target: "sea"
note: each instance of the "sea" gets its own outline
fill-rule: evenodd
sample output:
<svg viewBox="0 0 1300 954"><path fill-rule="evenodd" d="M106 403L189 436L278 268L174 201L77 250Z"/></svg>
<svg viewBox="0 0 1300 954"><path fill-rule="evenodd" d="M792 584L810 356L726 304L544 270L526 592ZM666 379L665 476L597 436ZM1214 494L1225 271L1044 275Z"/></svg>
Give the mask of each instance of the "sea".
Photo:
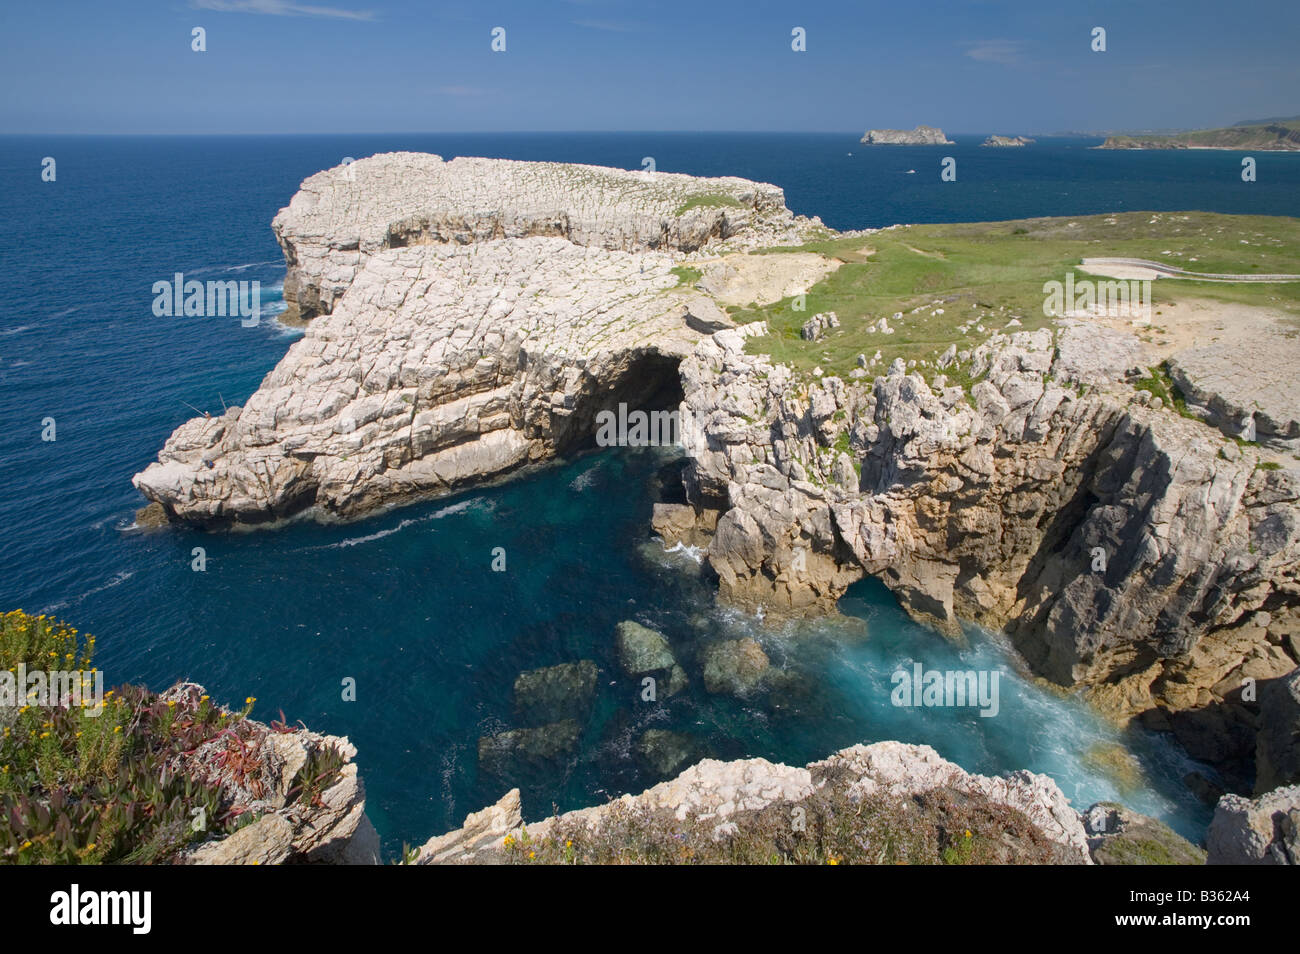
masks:
<svg viewBox="0 0 1300 954"><path fill-rule="evenodd" d="M1077 698L1028 678L1000 636L971 626L962 640L949 640L908 620L883 585L868 579L849 589L835 619L779 626L717 604L695 552L665 549L648 527L653 502L682 464L664 450L609 450L580 454L526 471L502 483L339 525L303 521L251 532L139 531L132 515L145 502L130 483L184 419L245 401L301 332L276 323L285 266L269 225L305 177L344 160L394 150L583 163L704 175L735 175L781 185L790 208L839 229L1143 210L1300 215L1300 155L1258 154L1257 181L1245 184L1237 152L1098 152L1096 139L1043 139L1027 149L985 149L971 136L945 147L865 147L855 134L576 134L157 137L3 136L0 147L0 608L56 615L98 638L97 662L109 684L142 683L158 690L192 679L228 705L256 698L254 714L348 737L356 746L370 813L389 856L447 830L518 785L528 819L603 802L662 780L637 745L648 728L680 732L696 755L806 763L849 745L889 739L928 744L969 771L994 774L1023 768L1052 776L1077 808L1114 798L1200 841L1210 814L1182 782L1191 771L1214 777L1163 736L1110 727ZM523 670L591 659L600 673L576 751L492 775L478 764L478 739L520 726L512 685ZM259 281L270 312L254 327L233 318L157 317L152 287L179 272L188 279ZM691 677L686 691L650 704L617 664L614 630L629 619L662 631ZM919 663L926 669L999 672L999 712L991 718L970 707L894 706L894 675ZM709 642L746 636L756 638L785 677L774 690L743 699L706 691L698 662ZM939 178L943 156L957 159L957 181ZM196 546L205 551L205 570L193 570Z"/></svg>

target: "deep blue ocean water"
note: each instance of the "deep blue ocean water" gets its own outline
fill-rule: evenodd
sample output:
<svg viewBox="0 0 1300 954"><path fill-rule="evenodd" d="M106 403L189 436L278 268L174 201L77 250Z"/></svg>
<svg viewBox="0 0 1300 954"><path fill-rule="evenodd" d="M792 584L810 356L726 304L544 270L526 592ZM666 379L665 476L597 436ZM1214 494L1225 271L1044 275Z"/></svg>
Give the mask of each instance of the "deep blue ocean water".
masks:
<svg viewBox="0 0 1300 954"><path fill-rule="evenodd" d="M1125 790L1087 755L1118 737L1075 700L1046 693L1021 680L995 637L974 630L961 648L909 622L880 584L864 581L842 601L848 621L777 631L715 605L688 555L664 554L647 529L654 484L669 461L647 453L607 452L559 462L493 488L412 506L342 527L301 523L257 533L136 532L128 528L142 500L129 483L191 411L244 402L295 336L270 320L247 329L236 319L154 318L151 285L182 271L187 278L256 279L274 299L285 270L268 223L305 177L344 158L398 149L638 167L650 155L662 171L744 176L784 186L790 207L837 228L1147 209L1300 215L1300 156L1260 154L1258 182L1242 184L1236 152L1091 152L1092 140L1048 140L1025 150L986 150L968 138L949 148L866 148L849 135L572 134L178 138L0 137L0 585L0 608L55 613L99 638L98 660L110 683L142 681L155 688L192 678L228 704L256 695L258 715L294 719L355 741L374 819L389 849L444 831L519 782L530 818L595 802L657 781L631 755L631 743L646 726L693 732L718 757L760 756L800 764L853 742L892 739L928 743L969 770L994 773L1021 767L1050 773L1080 808L1104 796L1165 818L1192 838L1200 837L1208 816L1178 782L1193 766L1162 739L1135 733L1123 739L1143 760L1145 782ZM666 704L645 706L613 658L613 627L625 618L661 628L689 666L707 640L748 634L760 639L776 662L801 676L793 690L747 703L706 695L699 686ZM598 697L577 758L510 781L479 776L477 738L512 726L511 685L520 670L585 658L601 666ZM979 718L972 709L909 709L890 706L891 672L914 661L935 669L1000 669L1006 673L998 718ZM958 158L958 182L939 182L942 155ZM191 548L207 548L207 572L190 570ZM507 572L490 571L492 548L506 548ZM57 159L57 181L39 177L45 155ZM358 701L342 702L340 684L355 677ZM53 417L58 439L42 442L42 420Z"/></svg>

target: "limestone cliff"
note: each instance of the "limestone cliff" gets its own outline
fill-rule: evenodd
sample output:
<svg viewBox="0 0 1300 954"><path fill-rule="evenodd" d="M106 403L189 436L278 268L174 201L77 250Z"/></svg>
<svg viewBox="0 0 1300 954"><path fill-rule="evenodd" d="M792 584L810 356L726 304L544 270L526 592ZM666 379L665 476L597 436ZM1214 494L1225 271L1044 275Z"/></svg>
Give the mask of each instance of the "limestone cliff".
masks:
<svg viewBox="0 0 1300 954"><path fill-rule="evenodd" d="M1295 468L1266 469L1204 424L1152 406L1151 396L1126 385L1130 336L1065 320L1058 331L998 333L967 356L964 372L978 380L969 393L939 377L930 383L898 361L870 387L830 378L802 385L788 369L744 352L741 337L762 327L718 332L681 364L686 402L697 420L686 478L691 510L683 515L660 510L658 529L671 544L679 537L672 527L717 526L692 542L703 543L725 599L756 609L827 613L849 583L867 573L883 579L911 615L955 635L961 619L1008 631L1032 670L1063 686L1093 686L1095 699L1121 719L1147 711L1158 728L1172 728L1162 713L1174 712L1174 729L1196 756L1219 762L1254 747L1255 709L1239 705L1245 678L1268 681L1295 669L1296 657L1286 638L1300 617L1300 475ZM1232 783L1249 787L1249 767L1237 767ZM1200 712L1190 721L1177 717L1181 709Z"/></svg>
<svg viewBox="0 0 1300 954"><path fill-rule="evenodd" d="M591 441L596 414L619 405L682 411L688 505L658 507L654 527L666 541L704 546L723 599L767 613L828 613L849 584L867 574L882 578L912 615L954 635L963 619L1008 631L1033 671L1063 686L1086 686L1107 711L1176 732L1192 754L1226 766L1232 787L1250 789L1259 713L1247 681L1266 683L1295 669L1300 618L1300 469L1176 412L1132 385L1141 350L1134 333L1067 318L1031 332L1008 325L971 350L947 349L930 379L899 361L882 374L863 365L848 378L805 378L746 349L747 338L767 332L761 321L736 328L723 306L781 300L833 269L816 255L729 255L728 251L826 236L819 223L790 215L779 189L755 183L555 165L395 154L313 175L275 221L300 311L318 315L244 407L182 424L134 484L172 518L205 525L268 521L306 510L320 517L354 516L379 506L478 482ZM1188 393L1226 418L1260 389L1229 387L1250 368L1223 375L1215 352L1197 352L1170 366ZM1259 420L1260 440L1284 445L1295 436L1285 395L1273 382Z"/></svg>

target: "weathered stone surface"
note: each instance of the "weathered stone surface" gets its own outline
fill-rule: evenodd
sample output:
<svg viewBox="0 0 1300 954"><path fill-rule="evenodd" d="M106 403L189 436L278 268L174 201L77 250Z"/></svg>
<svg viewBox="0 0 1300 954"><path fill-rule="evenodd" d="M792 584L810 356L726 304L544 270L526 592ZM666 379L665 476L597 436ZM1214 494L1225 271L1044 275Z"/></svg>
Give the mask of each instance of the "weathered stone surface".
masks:
<svg viewBox="0 0 1300 954"><path fill-rule="evenodd" d="M1226 795L1219 801L1207 835L1208 864L1272 864L1291 865L1300 864L1300 785L1275 789L1253 799L1232 794Z"/></svg>
<svg viewBox="0 0 1300 954"><path fill-rule="evenodd" d="M329 312L349 286L366 258L379 250L425 244L465 245L495 239L558 237L575 244L630 252L654 249L693 251L713 241L749 232L752 242L794 234L797 225L778 187L732 177L709 179L669 173L632 171L585 165L460 157L448 161L431 154L389 152L323 171L306 179L288 206L271 223L289 264L284 300L306 317Z"/></svg>
<svg viewBox="0 0 1300 954"><path fill-rule="evenodd" d="M476 852L497 845L510 832L518 829L523 823L521 812L520 791L516 788L509 791L495 804L467 816L461 828L444 835L431 838L418 850L414 863L419 865L452 863L472 858Z"/></svg>
<svg viewBox="0 0 1300 954"><path fill-rule="evenodd" d="M244 407L187 422L174 432L154 464L134 478L135 485L170 516L198 524L269 521L307 509L320 516L361 514L398 498L440 493L505 472L590 439L595 413L622 400L637 409L675 408L679 388L673 370L682 353L726 316L704 295L679 287L671 268L687 251L791 243L821 224L791 215L778 188L738 179L707 179L580 166L402 154L377 156L311 176L273 225L289 262L284 295L305 315L320 314Z"/></svg>
<svg viewBox="0 0 1300 954"><path fill-rule="evenodd" d="M1231 437L1245 437L1294 450L1300 448L1300 409L1295 392L1297 376L1300 372L1300 338L1280 325L1261 325L1250 329L1249 333L1228 335L1213 343L1183 351L1169 361L1170 376L1183 392L1189 404L1203 411L1211 422ZM1246 430L1251 423L1253 435Z"/></svg>
<svg viewBox="0 0 1300 954"><path fill-rule="evenodd" d="M785 368L742 351L743 335L763 332L749 325L701 342L681 366L686 402L699 426L686 445L691 458L685 482L690 501L723 509L706 555L727 600L768 612L830 607L850 582L867 573L881 578L913 616L955 635L961 618L1008 631L1033 669L1060 684L1088 686L1122 718L1161 707L1206 711L1166 726L1216 760L1254 749L1254 716L1231 699L1243 676L1274 678L1296 667L1283 632L1271 643L1242 625L1264 606L1294 607L1300 595L1300 470L1257 470L1254 453L1221 454L1228 445L1199 422L1137 403L1125 379L1136 353L1123 332L1092 333L1080 323L1064 322L1056 340L1049 329L996 335L969 354L967 373L977 379L970 400L950 398L898 362L870 390L831 378L803 385ZM829 453L846 431L856 473Z"/></svg>
<svg viewBox="0 0 1300 954"><path fill-rule="evenodd" d="M839 328L840 324L838 318L834 312L817 313L801 326L801 337L806 340L815 341L823 337L829 329Z"/></svg>

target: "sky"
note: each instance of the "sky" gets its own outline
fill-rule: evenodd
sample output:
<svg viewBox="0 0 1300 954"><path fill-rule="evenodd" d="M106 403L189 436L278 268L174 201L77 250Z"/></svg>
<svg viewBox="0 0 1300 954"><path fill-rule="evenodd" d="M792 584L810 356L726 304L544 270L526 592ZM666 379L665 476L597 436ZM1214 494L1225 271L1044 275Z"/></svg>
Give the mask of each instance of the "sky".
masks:
<svg viewBox="0 0 1300 954"><path fill-rule="evenodd" d="M933 124L952 134L1007 134L1214 127L1242 120L1300 114L1300 3L1295 0L893 0L769 2L762 0L562 0L416 2L403 0L0 0L0 133L149 133L153 134L597 131L851 131ZM1092 51L1094 27L1105 29L1106 51ZM492 51L493 29L505 29L505 51ZM194 28L205 30L206 51L192 50ZM793 29L805 31L806 50L792 50Z"/></svg>

